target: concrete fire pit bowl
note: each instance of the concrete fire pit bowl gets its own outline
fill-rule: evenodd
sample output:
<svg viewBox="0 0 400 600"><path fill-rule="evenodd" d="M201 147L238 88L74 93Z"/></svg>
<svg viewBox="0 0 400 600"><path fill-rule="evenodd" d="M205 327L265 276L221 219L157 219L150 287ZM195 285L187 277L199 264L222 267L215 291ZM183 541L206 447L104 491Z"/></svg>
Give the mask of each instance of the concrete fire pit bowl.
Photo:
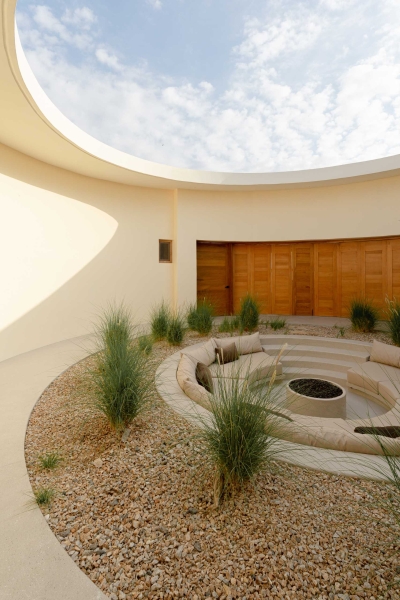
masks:
<svg viewBox="0 0 400 600"><path fill-rule="evenodd" d="M346 391L338 384L328 380L313 378L297 378L289 381L286 386L286 404L288 409L297 414L315 417L332 418L339 418L346 419Z"/></svg>

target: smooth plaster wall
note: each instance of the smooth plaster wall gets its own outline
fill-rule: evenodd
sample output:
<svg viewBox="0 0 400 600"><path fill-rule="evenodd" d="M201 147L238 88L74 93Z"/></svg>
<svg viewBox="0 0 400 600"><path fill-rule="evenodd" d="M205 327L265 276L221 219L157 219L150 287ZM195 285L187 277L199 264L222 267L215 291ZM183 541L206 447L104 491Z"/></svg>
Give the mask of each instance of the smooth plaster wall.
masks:
<svg viewBox="0 0 400 600"><path fill-rule="evenodd" d="M100 308L110 301L123 299L132 310L137 320L142 322L147 319L149 306L163 298L173 302L173 265L158 263L158 242L160 238L171 239L173 234L173 191L157 190L128 186L85 177L50 166L0 145L0 360L41 346L88 333L91 322Z"/></svg>
<svg viewBox="0 0 400 600"><path fill-rule="evenodd" d="M57 168L28 157L5 146L0 146L0 360L41 346L88 333L95 314L109 301L124 299L139 321L146 322L150 306L162 299L181 305L196 299L196 241L278 241L388 236L400 234L400 176L367 182L306 189L238 192L187 190L164 190L134 187L87 177ZM172 265L158 263L158 242L160 238L174 240Z"/></svg>
<svg viewBox="0 0 400 600"><path fill-rule="evenodd" d="M400 235L400 176L366 182L306 189L236 192L224 192L185 190L178 190L175 201L177 218L176 231L177 257L176 276L177 302L182 303L193 300L196 296L196 240L211 241L282 241L321 240Z"/></svg>

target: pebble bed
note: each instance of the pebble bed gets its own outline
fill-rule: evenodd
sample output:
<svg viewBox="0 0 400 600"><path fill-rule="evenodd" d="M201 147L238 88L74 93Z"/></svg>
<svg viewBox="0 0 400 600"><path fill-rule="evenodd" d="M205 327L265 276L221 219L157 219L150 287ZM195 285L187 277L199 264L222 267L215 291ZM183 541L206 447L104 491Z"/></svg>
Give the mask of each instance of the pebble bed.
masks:
<svg viewBox="0 0 400 600"><path fill-rule="evenodd" d="M56 495L49 508L41 508L49 526L65 550L85 574L112 600L153 598L198 600L208 598L248 600L262 598L333 600L400 599L399 587L394 584L400 573L399 548L395 546L396 524L379 503L387 494L387 487L381 484L334 476L277 463L271 472L261 474L254 483L237 496L218 507L213 504L212 478L194 428L156 396L150 411L138 419L122 436L113 432L103 418L84 407L80 382L84 363L78 363L55 380L40 398L31 416L26 437L26 461L33 490L43 487L55 489ZM337 337L335 328L289 326L288 333ZM50 451L58 451L64 460L56 470L41 470L38 457ZM150 359L154 367L177 349L160 342L154 346ZM198 335L187 334L183 345L199 342ZM347 332L345 337L365 340L373 337ZM372 336L387 342L384 333Z"/></svg>

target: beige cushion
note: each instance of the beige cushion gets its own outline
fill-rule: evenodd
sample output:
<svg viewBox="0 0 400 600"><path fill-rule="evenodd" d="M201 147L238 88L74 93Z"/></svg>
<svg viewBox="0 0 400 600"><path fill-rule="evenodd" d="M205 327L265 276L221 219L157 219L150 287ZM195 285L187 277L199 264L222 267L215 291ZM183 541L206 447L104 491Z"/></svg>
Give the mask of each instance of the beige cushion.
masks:
<svg viewBox="0 0 400 600"><path fill-rule="evenodd" d="M236 378L244 379L249 376L249 383L261 379L271 377L275 369L275 358L269 356L263 352L259 352L248 355L241 355L237 361L220 366L216 363L209 367L213 377ZM279 362L276 366L276 375L282 375L282 366Z"/></svg>
<svg viewBox="0 0 400 600"><path fill-rule="evenodd" d="M387 365L395 367L400 368L400 348L390 345L379 342L374 340L372 347L370 361Z"/></svg>
<svg viewBox="0 0 400 600"><path fill-rule="evenodd" d="M387 401L391 408L394 408L395 404L400 401L400 381L386 381L384 382L379 382L378 386L379 394L385 401Z"/></svg>
<svg viewBox="0 0 400 600"><path fill-rule="evenodd" d="M187 396L205 408L210 410L210 406L209 395L205 388L198 384L196 377L196 369L197 361L191 357L184 354L182 354L177 371L177 379L181 388Z"/></svg>
<svg viewBox="0 0 400 600"><path fill-rule="evenodd" d="M185 354L193 358L197 362L202 363L209 367L215 360L215 350L216 346L215 342L212 337L208 342L203 345L199 347L191 348L187 348L180 354L184 355Z"/></svg>
<svg viewBox="0 0 400 600"><path fill-rule="evenodd" d="M382 415L381 415L367 419L359 419L356 421L352 421L354 427L362 425L363 426L368 426L370 425L378 427L385 426L400 426L400 414L399 409L395 407Z"/></svg>
<svg viewBox="0 0 400 600"><path fill-rule="evenodd" d="M363 388L367 391L371 391L376 394L379 394L378 382L383 381L400 381L400 370L394 367L393 367L375 362L369 361L361 364L354 365L347 373L347 377L348 383Z"/></svg>
<svg viewBox="0 0 400 600"><path fill-rule="evenodd" d="M298 443L316 447L338 450L348 452L371 454L381 454L382 452L379 444L373 436L369 435L358 434L354 432L354 428L357 426L355 421L347 421L339 419L319 419L308 417L307 421L292 412L291 417L295 422L286 424L279 435L284 439ZM395 456L400 454L400 439L386 439L385 444ZM333 423L326 423L330 421Z"/></svg>
<svg viewBox="0 0 400 600"><path fill-rule="evenodd" d="M240 336L224 338L214 338L217 347L224 348L234 342L237 348L240 355L244 355L254 353L262 352L263 350L261 345L259 332L255 332L257 333L251 335L245 336Z"/></svg>

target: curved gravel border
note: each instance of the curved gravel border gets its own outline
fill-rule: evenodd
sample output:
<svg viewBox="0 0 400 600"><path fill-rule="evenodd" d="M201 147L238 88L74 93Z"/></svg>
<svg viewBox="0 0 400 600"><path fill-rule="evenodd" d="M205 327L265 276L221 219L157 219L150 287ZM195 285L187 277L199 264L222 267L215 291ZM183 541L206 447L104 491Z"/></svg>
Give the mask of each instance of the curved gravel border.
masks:
<svg viewBox="0 0 400 600"><path fill-rule="evenodd" d="M368 506L372 494L385 492L381 485L283 465L278 471L259 475L255 486L217 510L212 503L212 475L205 470L202 450L193 437L194 431L189 422L156 397L152 412L136 422L129 433L122 438L110 430L102 418L85 412L73 399L84 364L77 364L52 383L33 410L26 441L28 468L33 485L53 486L58 493L50 508L43 511L50 527L74 562L113 600L192 598L196 600L211 597L223 599L306 598L399 598L397 591L387 588L398 562L388 541L389 522L382 510ZM45 472L38 468L37 455L58 448L66 459L57 471ZM156 345L152 359L154 365L172 352L167 344ZM382 521L377 532L371 528L371 514Z"/></svg>
<svg viewBox="0 0 400 600"><path fill-rule="evenodd" d="M83 338L65 341L32 351L0 363L0 409L2 417L0 421L0 522L0 595L3 600L14 600L19 597L31 600L99 600L107 598L76 566L60 545L48 526L39 509L29 503L32 493L28 478L24 455L25 432L31 412L42 393L63 371L86 356L87 352L82 348ZM303 333L311 334L308 326L304 328L296 324L293 329L304 329ZM330 337L336 337L335 332L326 330Z"/></svg>

